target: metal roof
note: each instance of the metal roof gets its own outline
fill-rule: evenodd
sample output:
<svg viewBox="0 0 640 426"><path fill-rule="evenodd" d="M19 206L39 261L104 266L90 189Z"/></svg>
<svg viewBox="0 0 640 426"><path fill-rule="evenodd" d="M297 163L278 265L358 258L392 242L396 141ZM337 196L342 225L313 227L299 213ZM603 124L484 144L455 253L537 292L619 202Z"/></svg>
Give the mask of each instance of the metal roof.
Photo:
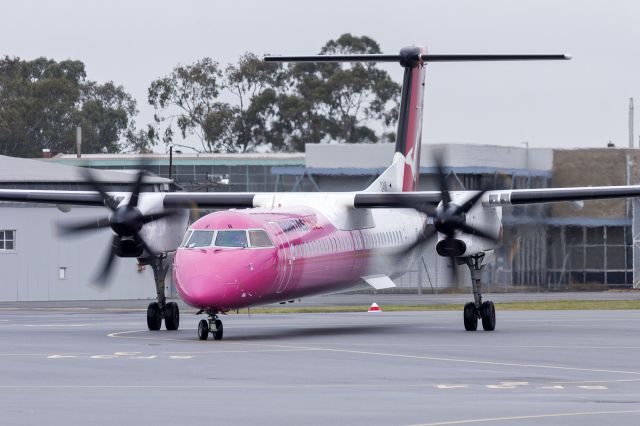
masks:
<svg viewBox="0 0 640 426"><path fill-rule="evenodd" d="M173 152L173 166L186 165L228 165L232 166L253 165L276 166L305 165L305 153L179 153ZM82 158L77 158L75 154L59 154L47 161L67 164L97 167L118 167L135 165L142 161L149 165L159 166L169 166L169 154L82 154Z"/></svg>
<svg viewBox="0 0 640 426"><path fill-rule="evenodd" d="M5 156L0 155L0 182L7 183L21 183L25 182L42 183L81 183L86 180L81 173L81 168L42 160L21 158ZM130 172L126 172L105 170L92 170L96 179L105 183L111 183L115 184L132 182L133 178ZM146 176L144 182L150 184L159 184L170 183L171 180L155 176Z"/></svg>

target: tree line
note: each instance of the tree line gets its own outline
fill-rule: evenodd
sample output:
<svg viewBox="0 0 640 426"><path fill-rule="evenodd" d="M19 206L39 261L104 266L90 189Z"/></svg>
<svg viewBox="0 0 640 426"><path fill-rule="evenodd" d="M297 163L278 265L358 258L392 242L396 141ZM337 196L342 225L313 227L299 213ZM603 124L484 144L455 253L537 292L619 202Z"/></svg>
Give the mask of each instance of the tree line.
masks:
<svg viewBox="0 0 640 426"><path fill-rule="evenodd" d="M394 141L393 128L399 105L400 86L374 63L341 64L337 63L265 63L254 53L244 53L236 63L223 66L207 56L188 65L178 65L168 74L151 82L146 100L155 110L153 121L140 128L136 124L137 102L123 87L111 82L100 84L87 78L84 63L76 60L56 61L44 58L28 61L6 56L0 60L0 154L25 157L39 156L43 148L58 152L75 152L75 127L83 128L83 153L150 152L155 146L184 145L185 139L191 141L189 146L201 152L252 152L257 151L290 152L303 151L305 143L339 142L344 143ZM320 54L381 53L378 43L369 37L344 34L321 47Z"/></svg>

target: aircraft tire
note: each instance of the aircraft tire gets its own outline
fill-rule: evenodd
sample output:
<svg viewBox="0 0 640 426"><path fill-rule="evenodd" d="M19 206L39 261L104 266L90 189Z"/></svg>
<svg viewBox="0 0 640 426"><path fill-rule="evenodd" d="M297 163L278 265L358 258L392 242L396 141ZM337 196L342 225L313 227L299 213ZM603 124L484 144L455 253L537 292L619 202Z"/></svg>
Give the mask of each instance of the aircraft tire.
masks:
<svg viewBox="0 0 640 426"><path fill-rule="evenodd" d="M207 340L209 332L209 326L208 321L203 319L199 322L197 331L198 333L199 340Z"/></svg>
<svg viewBox="0 0 640 426"><path fill-rule="evenodd" d="M477 331L478 320L476 310L475 303L469 301L464 307L463 311L463 315L465 330L470 331Z"/></svg>
<svg viewBox="0 0 640 426"><path fill-rule="evenodd" d="M223 324L221 320L217 319L215 321L216 330L213 334L214 336L214 340L222 340L223 336Z"/></svg>
<svg viewBox="0 0 640 426"><path fill-rule="evenodd" d="M147 324L149 330L154 331L160 330L162 322L162 319L160 311L160 307L157 302L153 302L148 305L147 314Z"/></svg>
<svg viewBox="0 0 640 426"><path fill-rule="evenodd" d="M176 302L168 302L165 307L165 326L167 330L177 330L179 327L179 308Z"/></svg>
<svg viewBox="0 0 640 426"><path fill-rule="evenodd" d="M485 331L491 331L495 330L496 323L495 308L493 302L489 301L485 301L481 306L481 310L482 326Z"/></svg>

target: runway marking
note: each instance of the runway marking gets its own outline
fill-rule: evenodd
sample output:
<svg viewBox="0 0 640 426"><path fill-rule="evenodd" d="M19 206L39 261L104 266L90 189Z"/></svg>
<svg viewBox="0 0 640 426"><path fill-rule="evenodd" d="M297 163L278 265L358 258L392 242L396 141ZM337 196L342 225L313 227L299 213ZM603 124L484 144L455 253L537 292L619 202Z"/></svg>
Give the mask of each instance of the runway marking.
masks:
<svg viewBox="0 0 640 426"><path fill-rule="evenodd" d="M49 359L54 359L71 358L76 358L79 356L73 355L63 355L56 354L46 357Z"/></svg>
<svg viewBox="0 0 640 426"><path fill-rule="evenodd" d="M91 325L92 324L85 323L83 324L14 324L10 326L12 327L16 326L29 327L34 327L38 328L45 327L86 327Z"/></svg>
<svg viewBox="0 0 640 426"><path fill-rule="evenodd" d="M115 352L114 355L119 356L135 356L141 354L141 352Z"/></svg>
<svg viewBox="0 0 640 426"><path fill-rule="evenodd" d="M194 357L190 355L170 355L169 358L172 359L191 359Z"/></svg>
<svg viewBox="0 0 640 426"><path fill-rule="evenodd" d="M450 389L467 388L470 386L466 384L439 384L435 386L435 387L439 389Z"/></svg>
<svg viewBox="0 0 640 426"><path fill-rule="evenodd" d="M562 390L564 389L564 386L560 385L554 385L552 386L542 386L538 388L543 389L560 390Z"/></svg>
<svg viewBox="0 0 640 426"><path fill-rule="evenodd" d="M297 349L302 349L322 351L342 353L366 355L399 358L449 362L475 364L526 368L547 369L569 371L577 371L603 373L625 374L632 375L640 375L639 371L599 369L539 364L534 364L477 360L454 358L438 357L423 355L417 355L377 352L342 349L314 347L267 344L236 342L241 345L253 345L268 346Z"/></svg>
<svg viewBox="0 0 640 426"><path fill-rule="evenodd" d="M640 381L640 379L614 379L610 380L591 380L569 381L557 381L552 383L561 384L573 384L600 383L607 383L630 382L636 382Z"/></svg>
<svg viewBox="0 0 640 426"><path fill-rule="evenodd" d="M574 412L560 413L545 414L516 416L471 419L447 421L431 423L423 423L412 425L413 426L437 426L452 425L476 423L481 423L503 421L528 420L531 419L557 418L562 417L588 416L597 415L625 414L631 414L640 413L640 410L613 410L609 411Z"/></svg>
<svg viewBox="0 0 640 426"><path fill-rule="evenodd" d="M134 356L129 359L156 359L157 357L157 355L150 355L146 356L140 355L142 356Z"/></svg>
<svg viewBox="0 0 640 426"><path fill-rule="evenodd" d="M608 390L608 388L607 386L599 385L580 385L576 387L587 390Z"/></svg>
<svg viewBox="0 0 640 426"><path fill-rule="evenodd" d="M92 359L114 359L118 357L115 355L93 355L89 357Z"/></svg>

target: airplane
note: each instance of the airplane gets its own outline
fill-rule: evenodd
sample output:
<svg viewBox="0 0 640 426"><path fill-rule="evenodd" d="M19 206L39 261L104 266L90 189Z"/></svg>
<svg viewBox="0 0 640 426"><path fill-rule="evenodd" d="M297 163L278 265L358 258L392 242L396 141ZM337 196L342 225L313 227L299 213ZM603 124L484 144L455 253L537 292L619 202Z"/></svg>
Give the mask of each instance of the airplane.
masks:
<svg viewBox="0 0 640 426"><path fill-rule="evenodd" d="M110 215L86 222L59 225L63 235L111 228L113 237L109 252L96 281L105 286L115 257L136 257L139 263L153 266L157 297L147 308L148 330L160 330L163 319L167 330L178 330L180 317L178 305L165 299L164 282L169 265L173 265L173 279L180 297L208 317L198 322L198 339L222 340L224 331L220 316L232 310L345 290L366 283L376 289L394 287L393 280L405 273L426 244L434 237L436 253L470 269L473 300L463 306L463 321L466 331L476 331L480 320L485 331L492 331L497 326L494 303L482 299L480 274L500 240L502 232L502 206L577 201L640 196L640 186L622 186L504 190L452 191L448 188L441 158L436 158L439 191L418 191L424 91L427 65L432 63L466 61L567 60L571 56L558 54L431 54L421 47L412 46L401 49L398 55L374 54L298 56L268 56L263 59L269 62L398 62L404 69L404 73L395 152L390 166L365 190L353 192L282 193L199 193L195 192L141 193L144 171L139 172L129 192L109 192L86 170L86 178L93 191L0 190L0 201L48 203L71 205L107 206ZM188 227L188 211L194 208L224 209L199 218Z"/></svg>

